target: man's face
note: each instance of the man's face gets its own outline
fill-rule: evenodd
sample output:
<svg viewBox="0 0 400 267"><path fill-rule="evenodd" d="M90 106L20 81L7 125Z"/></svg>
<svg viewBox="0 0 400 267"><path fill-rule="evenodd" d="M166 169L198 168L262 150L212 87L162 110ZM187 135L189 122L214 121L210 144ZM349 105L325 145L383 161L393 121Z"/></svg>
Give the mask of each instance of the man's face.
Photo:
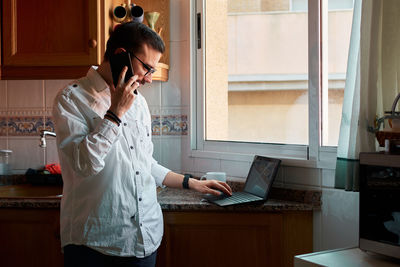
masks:
<svg viewBox="0 0 400 267"><path fill-rule="evenodd" d="M140 84L151 83L152 81L152 75L155 70L157 64L162 54L158 51L154 49L146 44L144 44L141 51L137 53L132 55L132 66L134 71L134 75L139 75L137 80Z"/></svg>

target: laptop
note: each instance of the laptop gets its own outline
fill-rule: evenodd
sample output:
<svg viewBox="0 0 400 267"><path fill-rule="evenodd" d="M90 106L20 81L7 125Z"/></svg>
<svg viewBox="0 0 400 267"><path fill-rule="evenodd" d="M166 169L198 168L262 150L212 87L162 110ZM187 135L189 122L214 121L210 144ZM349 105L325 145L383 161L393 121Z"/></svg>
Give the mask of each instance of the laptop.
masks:
<svg viewBox="0 0 400 267"><path fill-rule="evenodd" d="M249 171L243 191L239 192L233 192L231 196L223 194L221 196L217 196L208 194L203 197L208 201L215 204L221 206L227 206L247 203L251 203L253 204L266 201L268 196L269 191L276 176L281 162L282 161L278 159L265 157L256 155L253 161Z"/></svg>

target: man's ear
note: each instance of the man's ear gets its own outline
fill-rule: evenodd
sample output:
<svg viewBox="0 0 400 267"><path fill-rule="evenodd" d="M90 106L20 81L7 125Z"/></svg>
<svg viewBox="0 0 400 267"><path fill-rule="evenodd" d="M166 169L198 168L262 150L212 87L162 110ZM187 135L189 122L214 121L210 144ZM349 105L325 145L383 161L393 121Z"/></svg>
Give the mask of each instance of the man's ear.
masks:
<svg viewBox="0 0 400 267"><path fill-rule="evenodd" d="M124 48L120 47L121 48L117 48L114 52L114 54L118 54L123 52L127 52L126 51Z"/></svg>

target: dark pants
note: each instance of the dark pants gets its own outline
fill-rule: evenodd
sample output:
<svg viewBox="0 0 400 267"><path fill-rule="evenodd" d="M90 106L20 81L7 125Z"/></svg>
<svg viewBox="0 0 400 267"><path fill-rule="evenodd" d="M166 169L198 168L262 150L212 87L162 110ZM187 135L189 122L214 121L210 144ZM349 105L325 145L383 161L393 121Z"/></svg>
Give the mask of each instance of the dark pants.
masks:
<svg viewBox="0 0 400 267"><path fill-rule="evenodd" d="M122 257L106 255L101 253L86 246L80 245L68 245L64 247L64 267L89 267L93 266L100 267L112 267L116 266L133 267L154 267L156 263L156 259L157 251L152 254L148 256L143 258L131 257Z"/></svg>

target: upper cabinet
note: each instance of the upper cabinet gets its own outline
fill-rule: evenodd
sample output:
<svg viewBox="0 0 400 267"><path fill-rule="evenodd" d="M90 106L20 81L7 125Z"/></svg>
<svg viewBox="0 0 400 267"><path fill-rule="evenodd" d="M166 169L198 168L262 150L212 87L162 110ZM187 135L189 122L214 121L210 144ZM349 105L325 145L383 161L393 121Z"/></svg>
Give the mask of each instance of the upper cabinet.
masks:
<svg viewBox="0 0 400 267"><path fill-rule="evenodd" d="M2 39L1 79L72 79L84 76L91 65L98 65L102 61L107 39L114 25L112 12L116 6L128 2L112 0L71 0L65 1L43 0L2 0ZM169 45L169 1L158 0L156 1L143 1L137 4L143 7L144 11L158 11L162 9L166 12L161 20L156 23L157 27L163 27L164 36L161 32L165 43ZM168 77L169 46L167 52L160 61L159 70L153 79L166 81Z"/></svg>

